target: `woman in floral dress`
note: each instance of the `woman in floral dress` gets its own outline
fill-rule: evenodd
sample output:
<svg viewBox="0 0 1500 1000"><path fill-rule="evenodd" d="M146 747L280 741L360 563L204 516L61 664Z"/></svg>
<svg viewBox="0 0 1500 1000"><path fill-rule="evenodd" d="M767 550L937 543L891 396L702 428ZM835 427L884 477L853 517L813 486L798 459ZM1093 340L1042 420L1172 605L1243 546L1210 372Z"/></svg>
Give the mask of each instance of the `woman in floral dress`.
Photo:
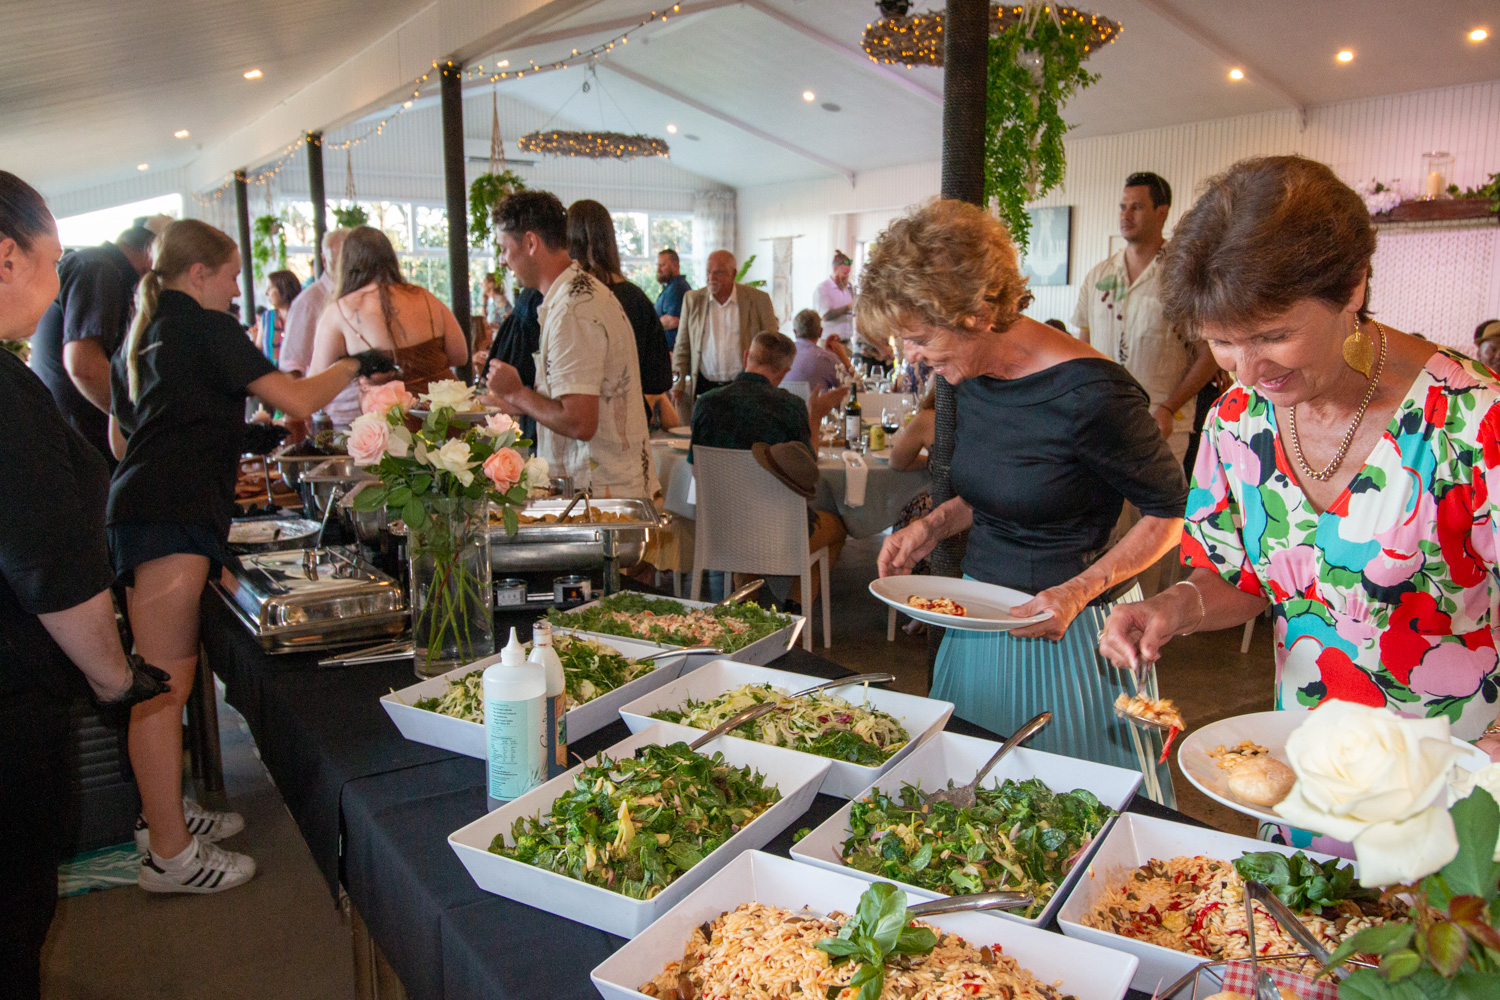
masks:
<svg viewBox="0 0 1500 1000"><path fill-rule="evenodd" d="M1491 497L1500 485L1500 385L1483 365L1373 320L1367 298L1375 235L1361 199L1322 164L1289 155L1244 161L1216 179L1176 229L1164 261L1164 308L1168 320L1202 336L1237 383L1218 401L1205 428L1187 505L1182 551L1193 575L1149 601L1116 607L1101 636L1101 651L1120 667L1154 661L1173 635L1242 624L1270 604L1274 617L1278 709L1309 708L1331 698L1390 708L1410 716L1450 718L1453 732L1500 757L1495 731L1500 692L1494 629L1500 622L1500 578L1495 561L1500 524Z"/></svg>

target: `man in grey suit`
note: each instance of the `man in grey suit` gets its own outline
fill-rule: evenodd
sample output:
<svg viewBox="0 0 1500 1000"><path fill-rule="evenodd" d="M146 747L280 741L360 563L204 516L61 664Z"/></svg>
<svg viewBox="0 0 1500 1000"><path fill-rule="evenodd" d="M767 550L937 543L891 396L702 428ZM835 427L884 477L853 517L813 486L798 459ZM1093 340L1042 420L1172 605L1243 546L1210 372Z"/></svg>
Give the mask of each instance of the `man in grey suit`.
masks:
<svg viewBox="0 0 1500 1000"><path fill-rule="evenodd" d="M769 295L759 289L736 283L737 263L733 254L725 249L710 253L707 263L705 287L687 292L684 298L673 358L673 373L693 379L693 393L695 397L730 382L743 371L743 359L756 335L763 332L778 332L779 327ZM681 405L685 387L680 381L672 390L674 404Z"/></svg>

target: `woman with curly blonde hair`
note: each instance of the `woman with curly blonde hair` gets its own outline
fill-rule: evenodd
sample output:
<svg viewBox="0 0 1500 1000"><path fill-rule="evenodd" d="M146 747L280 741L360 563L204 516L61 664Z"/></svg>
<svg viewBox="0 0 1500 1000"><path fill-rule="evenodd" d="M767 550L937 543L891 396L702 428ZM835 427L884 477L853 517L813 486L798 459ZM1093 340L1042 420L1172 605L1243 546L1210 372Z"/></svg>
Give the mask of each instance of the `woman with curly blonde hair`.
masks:
<svg viewBox="0 0 1500 1000"><path fill-rule="evenodd" d="M895 221L872 250L862 278L857 324L880 339L893 334L902 340L907 361L929 363L955 389L959 422L951 472L956 497L886 539L878 561L881 576L906 574L943 539L969 530L964 575L1037 596L1013 608L1017 616L1049 615L1044 621L1007 633L949 630L938 653L932 695L955 703L957 715L997 732L1009 733L1040 711L1052 711L1053 723L1032 738L1030 746L1134 769L1138 766L1130 734L1112 710L1115 696L1128 688L1125 675L1107 666L1095 648L1099 630L1115 602L1139 598L1133 578L1172 548L1179 536L1187 493L1185 478L1149 412L1148 396L1123 368L1072 336L1019 314L1026 287L1005 225L973 204L937 200ZM1105 551L1112 528L1127 498L1144 517L1114 548ZM1174 799L1166 766L1157 775L1167 804Z"/></svg>

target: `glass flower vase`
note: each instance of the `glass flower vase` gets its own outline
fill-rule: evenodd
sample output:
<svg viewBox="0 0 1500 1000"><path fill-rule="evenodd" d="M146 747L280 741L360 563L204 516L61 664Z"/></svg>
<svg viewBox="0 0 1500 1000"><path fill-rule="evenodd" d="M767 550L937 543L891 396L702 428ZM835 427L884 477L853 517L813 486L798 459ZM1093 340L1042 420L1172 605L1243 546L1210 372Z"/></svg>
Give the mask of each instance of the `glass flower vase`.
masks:
<svg viewBox="0 0 1500 1000"><path fill-rule="evenodd" d="M436 676L494 652L488 501L437 497L422 499L423 517L419 525L407 524L415 673L420 677Z"/></svg>

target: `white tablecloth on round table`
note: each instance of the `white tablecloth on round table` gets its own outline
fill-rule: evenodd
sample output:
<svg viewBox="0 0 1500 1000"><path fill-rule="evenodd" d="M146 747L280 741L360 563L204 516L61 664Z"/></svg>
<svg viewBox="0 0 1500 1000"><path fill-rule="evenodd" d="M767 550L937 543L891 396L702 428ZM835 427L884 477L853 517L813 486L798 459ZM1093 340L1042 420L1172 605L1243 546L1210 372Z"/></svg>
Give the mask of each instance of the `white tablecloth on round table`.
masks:
<svg viewBox="0 0 1500 1000"><path fill-rule="evenodd" d="M904 506L931 486L931 477L926 469L902 472L891 469L887 458L867 453L864 457L869 468L864 505L852 507L845 504L846 470L837 452L824 449L819 456L820 480L816 496L811 502L812 508L836 513L842 518L851 537L860 538L872 536L893 526ZM669 438L657 438L651 443L659 479L665 490L677 466L685 462L687 451L672 445Z"/></svg>

